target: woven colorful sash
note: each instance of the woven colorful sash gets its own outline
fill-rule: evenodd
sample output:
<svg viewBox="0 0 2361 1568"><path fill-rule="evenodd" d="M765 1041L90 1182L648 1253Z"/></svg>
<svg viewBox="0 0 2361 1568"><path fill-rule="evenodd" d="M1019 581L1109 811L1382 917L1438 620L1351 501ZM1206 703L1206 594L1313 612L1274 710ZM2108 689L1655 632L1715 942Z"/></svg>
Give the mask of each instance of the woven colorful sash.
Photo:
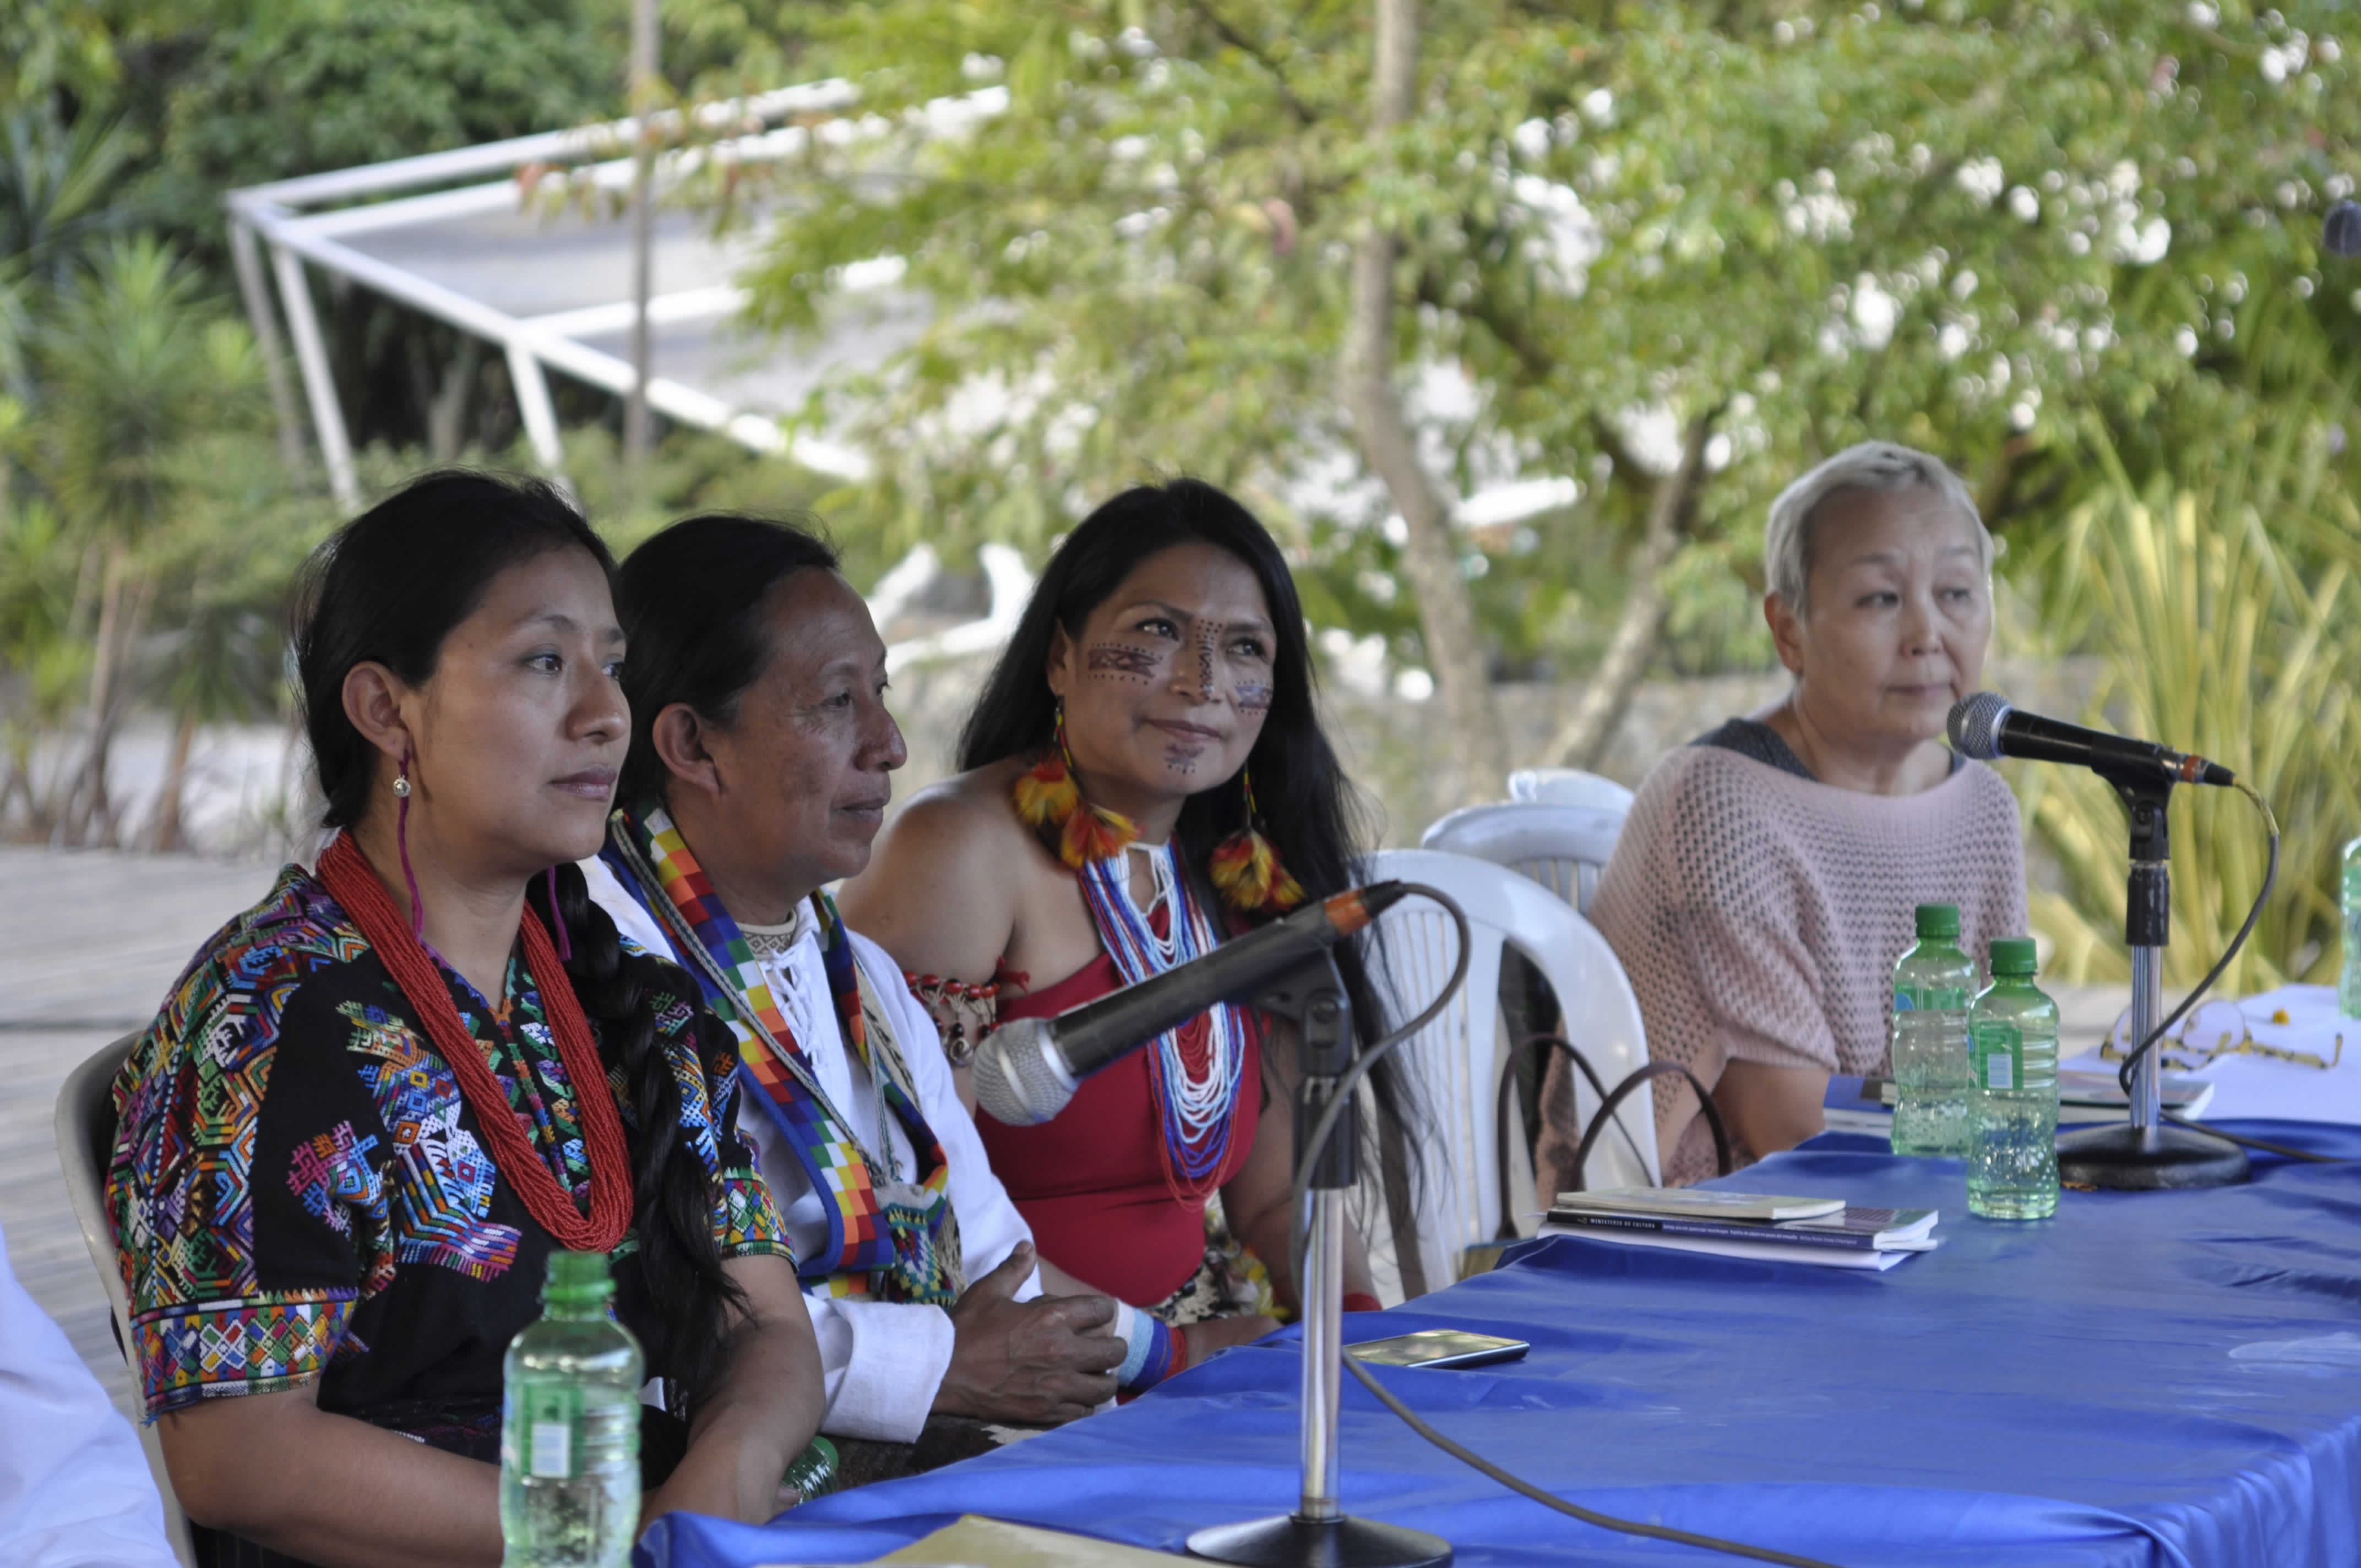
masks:
<svg viewBox="0 0 2361 1568"><path fill-rule="evenodd" d="M918 1108L915 1088L884 1014L868 999L852 945L835 906L823 892L812 894L823 934L823 960L843 1039L857 1069L870 1071L882 1103L901 1124L924 1173L918 1181L878 1183L848 1120L829 1100L770 987L767 974L662 806L613 812L602 860L665 930L710 1004L737 1038L743 1091L778 1130L823 1201L831 1232L826 1252L800 1262L802 1279L835 1294L948 1306L965 1287L956 1219L948 1200L949 1159Z"/></svg>

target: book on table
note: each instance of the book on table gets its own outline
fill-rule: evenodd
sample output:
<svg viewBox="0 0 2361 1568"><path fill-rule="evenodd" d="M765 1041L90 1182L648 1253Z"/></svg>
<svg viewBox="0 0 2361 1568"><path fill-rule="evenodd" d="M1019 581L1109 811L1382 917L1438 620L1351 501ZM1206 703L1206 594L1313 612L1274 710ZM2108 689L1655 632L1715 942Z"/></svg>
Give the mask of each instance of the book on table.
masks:
<svg viewBox="0 0 2361 1568"><path fill-rule="evenodd" d="M1590 1190L1560 1192L1556 1199L1557 1209L1613 1213L1670 1216L1687 1219L1763 1222L1809 1219L1836 1213L1845 1207L1841 1200L1805 1196L1746 1193L1707 1188L1618 1187Z"/></svg>
<svg viewBox="0 0 2361 1568"><path fill-rule="evenodd" d="M1839 1201L1725 1192L1709 1189L1620 1189L1565 1194L1548 1213L1542 1234L1578 1235L1615 1243L1845 1267L1889 1268L1905 1255L1940 1245L1932 1234L1939 1211L1846 1205Z"/></svg>

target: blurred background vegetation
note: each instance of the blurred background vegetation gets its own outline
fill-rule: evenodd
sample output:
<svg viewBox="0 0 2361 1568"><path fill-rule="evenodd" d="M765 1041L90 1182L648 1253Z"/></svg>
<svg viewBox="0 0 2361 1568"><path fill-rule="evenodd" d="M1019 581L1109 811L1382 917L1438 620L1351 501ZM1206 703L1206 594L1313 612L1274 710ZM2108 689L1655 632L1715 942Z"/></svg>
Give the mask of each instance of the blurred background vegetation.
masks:
<svg viewBox="0 0 2361 1568"><path fill-rule="evenodd" d="M1773 668L1758 610L1763 507L1801 466L1869 433L1932 447L1966 473L2004 544L2011 652L2095 661L2094 718L2216 755L2265 785L2288 829L2286 872L2237 983L2322 978L2336 959L2335 846L2361 826L2361 614L2349 398L2361 348L2361 268L2319 253L2320 212L2361 178L2346 4L1739 0L1712 5L1432 0L1417 14L1415 90L1397 123L1372 126L1371 0L665 0L665 90L682 103L829 76L851 82L872 130L774 170L795 192L750 277L761 324L790 330L822 310L846 267L891 256L940 308L910 353L823 391L807 418L868 437L878 472L850 485L678 429L629 481L612 400L559 381L570 480L620 548L689 508L817 509L866 585L920 541L957 564L1000 540L1035 559L1091 501L1148 473L1190 470L1240 489L1289 541L1316 623L1378 644L1390 671L1437 682L1455 754L1528 763L1598 759L1638 682ZM284 720L283 612L302 556L337 521L314 464L283 459L228 270L220 195L241 185L612 117L623 110L629 0L18 0L0 24L0 830L64 843L179 842L179 772L203 726ZM501 362L442 324L355 290L330 298L331 347L371 493L434 461L529 466ZM2087 778L2014 771L2046 881L2035 916L2070 978L2120 970L2121 809ZM2176 966L2191 979L2242 916L2260 872L2259 837L2231 799L2176 806ZM1418 446L1408 481L1373 446L1344 372L1371 302L1354 269L1380 242L1389 378ZM1492 695L1512 682L1579 685L1586 699L1539 754L1509 756ZM168 727L167 783L152 801L109 795L108 751L134 715ZM1546 503L1507 522L1449 521L1453 499L1505 481L1532 484ZM923 110L950 98L988 108L958 137L921 136ZM714 223L748 221L752 184L711 200Z"/></svg>

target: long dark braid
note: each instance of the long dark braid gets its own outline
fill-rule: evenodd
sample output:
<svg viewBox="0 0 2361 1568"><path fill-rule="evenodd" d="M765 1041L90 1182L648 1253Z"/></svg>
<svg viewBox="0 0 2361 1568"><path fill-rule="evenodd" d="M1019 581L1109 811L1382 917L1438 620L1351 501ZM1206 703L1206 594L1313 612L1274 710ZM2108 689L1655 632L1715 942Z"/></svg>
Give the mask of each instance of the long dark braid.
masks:
<svg viewBox="0 0 2361 1568"><path fill-rule="evenodd" d="M745 1292L725 1272L712 1229L718 1183L682 1134L683 1094L670 1058L659 1041L653 998L663 990L695 1004L695 984L650 955L625 953L614 920L590 898L580 867L568 862L555 869L556 916L566 931L572 950L565 967L599 1042L600 1053L634 1134L634 1201L644 1303L618 1302L635 1331L644 1322L650 1365L677 1385L671 1401L682 1415L708 1393L728 1365L724 1323L730 1313L746 1308ZM536 878L528 894L547 918L546 879ZM719 1119L730 1103L727 1081L712 1110ZM698 1019L696 1049L701 1061L705 1018Z"/></svg>

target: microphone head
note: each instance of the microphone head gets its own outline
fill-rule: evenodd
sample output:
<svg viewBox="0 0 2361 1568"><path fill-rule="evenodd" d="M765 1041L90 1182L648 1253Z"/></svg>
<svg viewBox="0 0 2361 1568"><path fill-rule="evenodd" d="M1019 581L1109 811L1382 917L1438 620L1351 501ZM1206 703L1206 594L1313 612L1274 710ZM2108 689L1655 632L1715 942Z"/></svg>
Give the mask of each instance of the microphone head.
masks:
<svg viewBox="0 0 2361 1568"><path fill-rule="evenodd" d="M1962 698L1949 710L1947 725L1949 737L1954 750L1964 757L1990 762L2002 756L2002 726L2014 707L2006 698L1993 692L1978 692Z"/></svg>
<svg viewBox="0 0 2361 1568"><path fill-rule="evenodd" d="M2346 200L2335 203L2325 214L2323 235L2323 247L2330 255L2347 258L2361 255L2361 203Z"/></svg>
<svg viewBox="0 0 2361 1568"><path fill-rule="evenodd" d="M1077 1086L1059 1056L1050 1020L1026 1017L1005 1023L985 1036L977 1047L972 1071L978 1109L1009 1126L1038 1125L1055 1117L1071 1099Z"/></svg>

